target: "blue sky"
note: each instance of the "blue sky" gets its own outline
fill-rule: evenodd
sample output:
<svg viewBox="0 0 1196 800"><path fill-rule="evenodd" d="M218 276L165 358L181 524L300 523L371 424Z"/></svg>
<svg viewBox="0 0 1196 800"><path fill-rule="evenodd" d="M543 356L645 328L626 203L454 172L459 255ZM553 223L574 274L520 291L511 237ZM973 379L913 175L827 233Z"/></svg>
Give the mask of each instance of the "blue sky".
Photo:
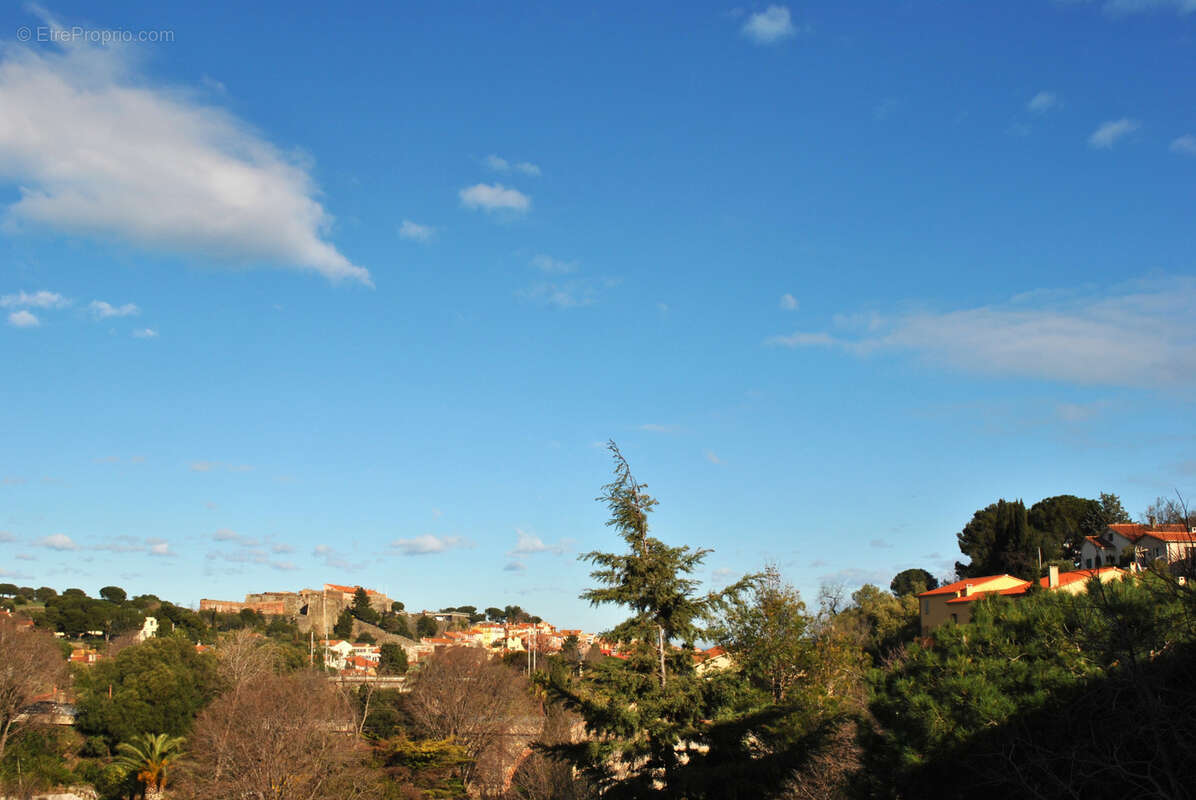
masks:
<svg viewBox="0 0 1196 800"><path fill-rule="evenodd" d="M618 547L595 498L611 470L602 442L614 438L660 502L654 532L670 543L714 548L702 578L715 584L774 561L811 601L821 581L882 582L909 565L944 574L957 556L954 535L976 509L1001 498L1116 492L1135 515L1157 496L1193 488L1196 274L1193 263L1196 162L1196 5L1190 0L1015 3L520 6L444 3L352 15L317 4L240 4L64 3L0 11L0 578L93 591L110 582L184 602L332 582L377 586L414 607L519 604L561 625L601 628L619 616L576 599L591 584L578 553Z"/></svg>

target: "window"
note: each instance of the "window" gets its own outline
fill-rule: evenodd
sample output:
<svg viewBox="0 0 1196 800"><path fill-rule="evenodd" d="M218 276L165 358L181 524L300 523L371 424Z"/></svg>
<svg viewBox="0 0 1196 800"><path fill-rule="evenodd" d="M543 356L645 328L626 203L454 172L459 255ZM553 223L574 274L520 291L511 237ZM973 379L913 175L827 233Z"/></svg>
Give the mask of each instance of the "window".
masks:
<svg viewBox="0 0 1196 800"><path fill-rule="evenodd" d="M1087 560L1086 558L1086 567L1089 569L1093 568L1093 560L1092 558L1088 558Z"/></svg>
<svg viewBox="0 0 1196 800"><path fill-rule="evenodd" d="M950 616L952 622L957 623L958 623L957 613L952 613Z"/></svg>

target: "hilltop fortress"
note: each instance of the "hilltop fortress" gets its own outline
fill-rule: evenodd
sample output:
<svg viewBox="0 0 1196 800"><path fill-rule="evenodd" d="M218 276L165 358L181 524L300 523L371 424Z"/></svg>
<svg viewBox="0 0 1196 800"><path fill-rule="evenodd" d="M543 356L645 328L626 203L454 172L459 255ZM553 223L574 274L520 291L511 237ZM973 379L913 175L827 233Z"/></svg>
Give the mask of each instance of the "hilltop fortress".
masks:
<svg viewBox="0 0 1196 800"><path fill-rule="evenodd" d="M327 637L341 612L352 605L356 587L331 584L324 584L321 589L302 589L297 592L264 592L246 594L244 602L208 599L200 599L200 611L209 610L221 613L236 613L248 609L265 615L286 617L297 624L303 633L313 632L318 636ZM371 607L381 613L391 610L391 599L381 592L366 588Z"/></svg>

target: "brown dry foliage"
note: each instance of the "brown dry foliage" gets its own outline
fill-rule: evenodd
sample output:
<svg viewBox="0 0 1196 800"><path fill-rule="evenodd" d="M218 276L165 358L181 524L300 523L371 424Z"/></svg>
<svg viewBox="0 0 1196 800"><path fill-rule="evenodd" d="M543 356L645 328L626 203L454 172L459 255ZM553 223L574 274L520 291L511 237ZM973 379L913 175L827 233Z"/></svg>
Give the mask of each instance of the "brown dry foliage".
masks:
<svg viewBox="0 0 1196 800"><path fill-rule="evenodd" d="M379 796L378 775L363 764L368 752L357 735L356 717L349 703L324 676L312 671L279 676L267 673L247 678L237 689L221 696L199 715L173 795L184 800L244 800L248 798L278 800L367 800Z"/></svg>
<svg viewBox="0 0 1196 800"><path fill-rule="evenodd" d="M507 774L514 766L527 746L540 732L542 715L530 696L527 681L519 672L496 660L491 660L480 648L447 648L427 661L411 680L411 691L404 699L404 708L420 734L431 739L450 739L464 748L469 761L461 775L467 783L491 791L504 784Z"/></svg>
<svg viewBox="0 0 1196 800"><path fill-rule="evenodd" d="M67 665L52 634L23 625L15 618L4 616L0 618L0 758L4 753L7 743L16 730L15 717L38 696L52 691L64 683L67 675Z"/></svg>

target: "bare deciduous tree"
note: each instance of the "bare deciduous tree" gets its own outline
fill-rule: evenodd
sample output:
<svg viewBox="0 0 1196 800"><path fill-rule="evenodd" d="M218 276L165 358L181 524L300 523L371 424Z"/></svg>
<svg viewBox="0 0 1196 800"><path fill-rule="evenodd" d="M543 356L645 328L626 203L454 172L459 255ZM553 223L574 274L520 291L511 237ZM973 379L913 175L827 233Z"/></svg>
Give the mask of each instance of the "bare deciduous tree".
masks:
<svg viewBox="0 0 1196 800"><path fill-rule="evenodd" d="M357 723L351 706L324 676L312 671L281 676L267 674L248 679L240 687L221 696L198 717L189 745L189 757L183 766L173 794L195 800L243 800L247 798L268 798L272 800L366 800L379 796L378 777L364 765L365 747L357 735Z"/></svg>
<svg viewBox="0 0 1196 800"><path fill-rule="evenodd" d="M2 758L9 740L15 732L16 720L22 710L40 695L50 692L62 684L66 676L66 663L52 635L29 627L20 620L9 616L0 616L0 758Z"/></svg>
<svg viewBox="0 0 1196 800"><path fill-rule="evenodd" d="M404 707L422 734L433 739L451 739L464 748L470 762L463 769L463 777L467 784L481 783L491 786L502 783L525 746L540 733L541 718L530 697L527 682L521 674L498 661L491 661L480 648L448 648L430 659L413 678L411 691L405 698Z"/></svg>
<svg viewBox="0 0 1196 800"><path fill-rule="evenodd" d="M277 654L273 645L259 634L247 629L240 629L222 638L216 650L221 678L229 688L235 692L250 681L273 674L277 671L278 661Z"/></svg>

